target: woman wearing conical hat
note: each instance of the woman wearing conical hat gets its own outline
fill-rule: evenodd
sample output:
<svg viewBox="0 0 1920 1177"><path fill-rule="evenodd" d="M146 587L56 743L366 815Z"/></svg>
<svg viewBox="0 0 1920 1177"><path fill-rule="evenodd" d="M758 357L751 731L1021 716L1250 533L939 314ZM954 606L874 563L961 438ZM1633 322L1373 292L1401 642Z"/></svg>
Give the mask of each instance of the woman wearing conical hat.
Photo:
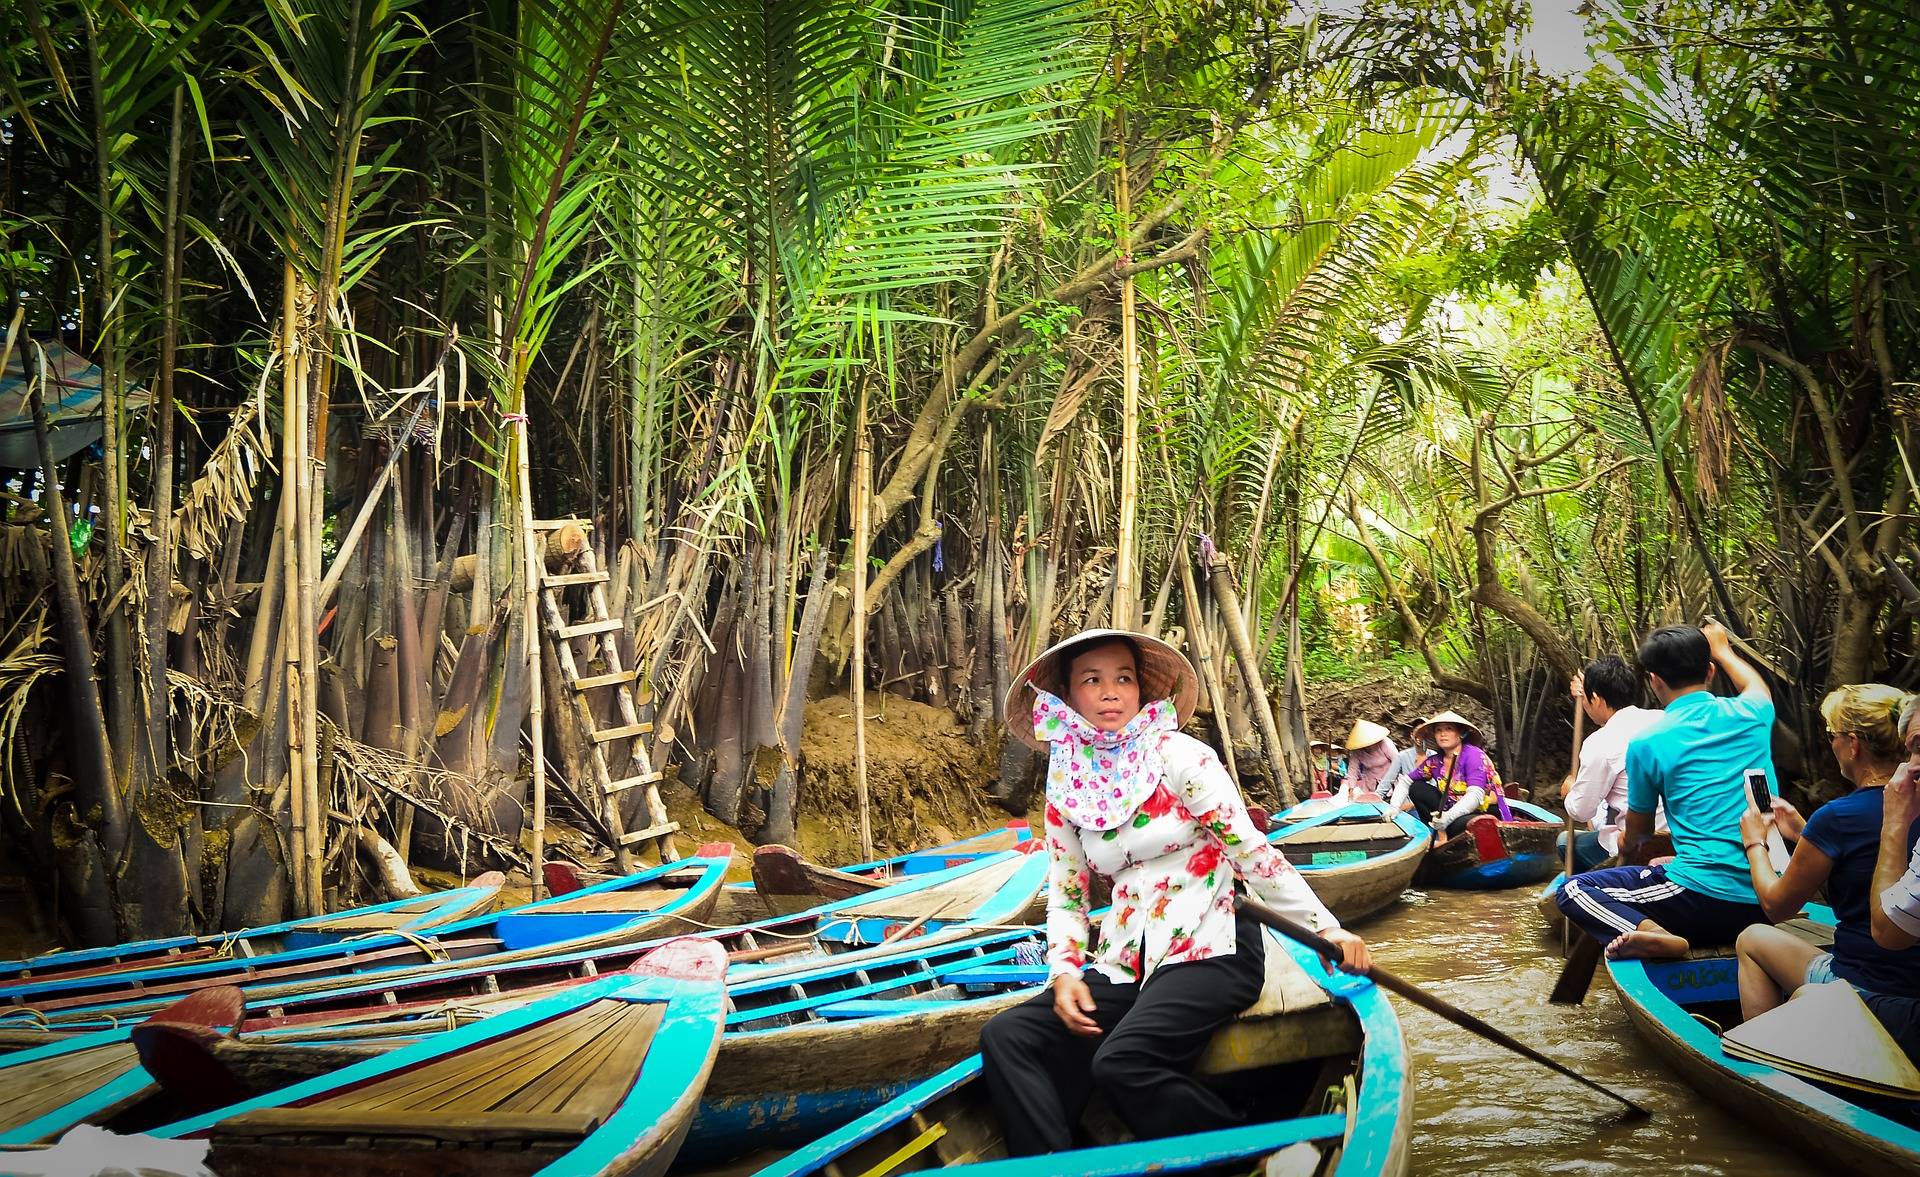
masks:
<svg viewBox="0 0 1920 1177"><path fill-rule="evenodd" d="M1328 741L1314 740L1309 743L1309 760L1312 777L1314 796L1330 795L1336 791L1344 793L1346 776L1348 767L1345 755Z"/></svg>
<svg viewBox="0 0 1920 1177"><path fill-rule="evenodd" d="M1052 980L1048 992L996 1016L981 1032L984 1073L1011 1153L1023 1155L1066 1150L1096 1084L1139 1139L1231 1127L1239 1120L1228 1104L1189 1074L1215 1030L1255 1001L1264 985L1264 945L1261 927L1233 910L1235 883L1340 946L1347 971L1363 970L1370 961L1363 940L1342 928L1294 869L1255 829L1238 790L1210 748L1177 730L1197 699L1197 678L1184 656L1164 642L1133 632L1095 629L1051 647L1020 673L1005 703L1010 734L1049 756L1044 826L1048 871L1047 955ZM1098 952L1089 952L1089 878L1094 871L1111 880L1112 904L1102 920Z"/></svg>
<svg viewBox="0 0 1920 1177"><path fill-rule="evenodd" d="M1350 795L1376 795L1398 753L1387 727L1361 718L1355 722L1346 741L1349 770L1347 780Z"/></svg>
<svg viewBox="0 0 1920 1177"><path fill-rule="evenodd" d="M1412 811L1435 830L1435 845L1443 844L1447 838L1463 832L1469 819L1484 811L1497 809L1502 820L1512 820L1499 774L1491 757L1483 750L1480 727L1450 709L1428 719L1414 730L1414 744L1438 749L1415 766L1408 779L1408 802Z"/></svg>

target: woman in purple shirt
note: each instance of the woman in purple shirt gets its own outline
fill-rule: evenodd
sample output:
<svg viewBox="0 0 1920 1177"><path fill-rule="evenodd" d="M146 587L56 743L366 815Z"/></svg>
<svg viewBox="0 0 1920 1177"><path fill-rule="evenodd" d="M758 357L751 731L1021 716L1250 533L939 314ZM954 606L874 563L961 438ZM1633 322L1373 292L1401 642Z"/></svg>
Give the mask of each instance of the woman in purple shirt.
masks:
<svg viewBox="0 0 1920 1177"><path fill-rule="evenodd" d="M1410 774L1407 807L1436 830L1435 845L1443 844L1448 837L1462 833L1471 817L1490 808L1498 808L1502 820L1511 820L1497 768L1481 746L1481 731L1475 724L1454 712L1446 711L1429 719L1414 731L1415 747L1428 741L1439 750L1421 761Z"/></svg>

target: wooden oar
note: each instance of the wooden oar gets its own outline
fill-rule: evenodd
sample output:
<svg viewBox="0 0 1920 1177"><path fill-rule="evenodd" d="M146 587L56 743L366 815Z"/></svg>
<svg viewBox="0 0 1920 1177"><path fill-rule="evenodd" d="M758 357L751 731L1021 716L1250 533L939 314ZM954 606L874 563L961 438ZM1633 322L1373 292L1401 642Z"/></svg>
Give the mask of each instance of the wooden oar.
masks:
<svg viewBox="0 0 1920 1177"><path fill-rule="evenodd" d="M1633 1121L1651 1118L1652 1113L1624 1096L1511 1037L1503 1031L1420 987L1376 965L1362 974L1379 986L1457 1025L1546 1067L1624 1105L1623 1118ZM1236 909L1331 960L1340 960L1341 952L1335 945L1263 904L1242 895L1235 899Z"/></svg>
<svg viewBox="0 0 1920 1177"><path fill-rule="evenodd" d="M1569 780L1577 779L1584 733L1585 712L1582 701L1575 699L1574 707L1573 732ZM1564 863L1564 879L1571 879L1574 874L1574 844L1576 833L1575 819L1569 809L1566 820ZM1563 958L1569 955L1571 922L1563 918L1562 931L1562 942ZM1567 801L1563 795L1563 808Z"/></svg>

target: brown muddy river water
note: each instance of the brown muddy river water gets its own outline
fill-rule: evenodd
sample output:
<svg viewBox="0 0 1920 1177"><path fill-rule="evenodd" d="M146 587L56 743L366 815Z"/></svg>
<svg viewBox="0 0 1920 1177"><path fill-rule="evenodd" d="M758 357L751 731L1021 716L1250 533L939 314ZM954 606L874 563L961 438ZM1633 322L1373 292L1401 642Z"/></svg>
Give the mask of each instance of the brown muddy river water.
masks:
<svg viewBox="0 0 1920 1177"><path fill-rule="evenodd" d="M1560 968L1559 934L1547 932L1529 888L1503 892L1411 891L1398 907L1355 928L1370 942L1377 963L1420 984L1655 1112L1653 1121L1629 1128L1608 1124L1610 1101L1419 1009L1395 1002L1408 1038L1416 1088L1412 1171L1422 1177L1552 1174L1634 1174L1792 1177L1831 1172L1808 1163L1787 1147L1699 1096L1643 1045L1628 1021L1602 967L1582 1007L1555 1007L1546 1002Z"/></svg>

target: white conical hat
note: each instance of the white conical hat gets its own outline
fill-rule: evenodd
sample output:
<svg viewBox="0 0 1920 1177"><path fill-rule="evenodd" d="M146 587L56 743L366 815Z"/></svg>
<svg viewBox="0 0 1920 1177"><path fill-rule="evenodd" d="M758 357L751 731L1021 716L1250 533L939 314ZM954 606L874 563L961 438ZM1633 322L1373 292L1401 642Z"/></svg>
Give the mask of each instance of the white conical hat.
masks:
<svg viewBox="0 0 1920 1177"><path fill-rule="evenodd" d="M1351 729L1346 742L1346 749L1351 751L1369 748L1389 738L1391 734L1387 728L1375 722L1363 719L1357 719Z"/></svg>
<svg viewBox="0 0 1920 1177"><path fill-rule="evenodd" d="M1807 1078L1901 1098L1920 1099L1920 1072L1867 1006L1852 985L1841 981L1801 986L1791 1000L1727 1032L1721 1041L1726 1055L1771 1066Z"/></svg>

